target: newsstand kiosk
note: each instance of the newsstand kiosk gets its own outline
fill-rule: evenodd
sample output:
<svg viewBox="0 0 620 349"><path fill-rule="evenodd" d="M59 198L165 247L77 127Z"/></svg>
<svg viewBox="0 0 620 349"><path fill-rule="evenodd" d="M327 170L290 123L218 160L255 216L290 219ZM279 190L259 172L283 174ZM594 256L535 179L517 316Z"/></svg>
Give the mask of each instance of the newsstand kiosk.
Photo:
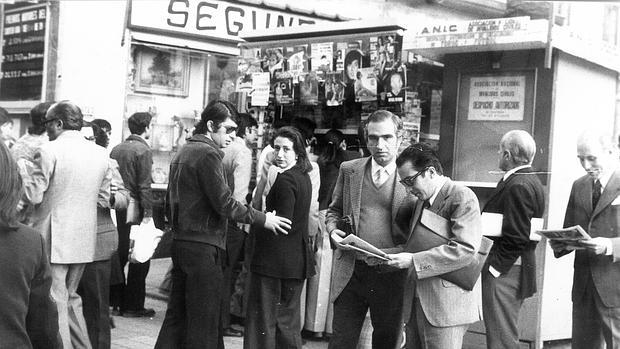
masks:
<svg viewBox="0 0 620 349"><path fill-rule="evenodd" d="M544 219L546 228L561 228L572 182L584 174L576 156L576 138L583 129L595 127L608 131L613 129L615 138L619 135L618 76L620 69L620 54L602 43L583 40L563 27L549 26L548 20L530 20L528 16L447 23L431 23L408 28L403 43L403 51L444 64L440 119L430 121L439 124L439 152L445 173L454 180L464 182L476 192L483 206L502 174L498 170L498 147L501 136L509 130L520 129L531 132L537 144L537 153L533 165L545 186L547 203ZM520 338L534 348L541 348L544 342L571 338L571 299L573 255L556 260L544 239L537 247L538 293L526 301L519 320ZM483 324L470 327L470 332L484 334Z"/></svg>

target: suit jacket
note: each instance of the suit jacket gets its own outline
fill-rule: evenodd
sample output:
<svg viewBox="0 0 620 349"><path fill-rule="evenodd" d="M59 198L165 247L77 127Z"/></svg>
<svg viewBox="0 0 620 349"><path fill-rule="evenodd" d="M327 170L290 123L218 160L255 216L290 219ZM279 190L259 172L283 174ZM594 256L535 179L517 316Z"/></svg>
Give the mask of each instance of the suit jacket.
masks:
<svg viewBox="0 0 620 349"><path fill-rule="evenodd" d="M92 262L95 254L97 223L97 201L103 198L112 178L105 148L85 139L78 131L66 130L57 139L42 146L36 154L33 175L25 183L26 196L36 206L33 216L34 228L42 233L46 241L51 263L67 264Z"/></svg>
<svg viewBox="0 0 620 349"><path fill-rule="evenodd" d="M620 307L620 263L620 199L620 170L616 170L605 187L596 207L592 208L591 196L592 192L592 178L587 174L574 182L569 199L564 223L565 227L580 225L592 237L603 237L612 239L613 252L612 256L596 255L585 250L578 250L575 254L572 299L573 303L582 301L584 291L590 274L595 287L605 307Z"/></svg>
<svg viewBox="0 0 620 349"><path fill-rule="evenodd" d="M469 324L481 320L480 301L481 296L479 284L471 291L465 290L454 284L439 277L441 275L464 267L472 260L479 249L482 237L481 232L481 220L478 200L474 193L467 187L457 184L447 179L433 203L428 209L433 212L445 218L451 222L451 234L456 242L413 254L413 261L414 267L410 268L405 289L403 307L404 321L408 321L414 296L419 297L420 303L426 317L432 326L445 327ZM419 201L416 206L410 224L412 234L422 212L423 201ZM411 234L404 251L414 251L412 244Z"/></svg>
<svg viewBox="0 0 620 349"><path fill-rule="evenodd" d="M544 190L542 184L537 176L533 174L531 168L525 168L517 171L508 177L506 181L501 181L485 206L483 212L503 214L502 237L493 238L494 244L487 259L487 264L503 274L508 272L518 257L521 257L522 265L519 290L519 295L522 299L532 296L536 291L536 266L535 249L538 242L530 241L531 218L542 218L544 212L545 204Z"/></svg>
<svg viewBox="0 0 620 349"><path fill-rule="evenodd" d="M58 318L56 306L50 296L50 291L52 280L50 267L43 240L40 233L22 224L15 228L8 228L0 225L0 348L6 349L21 348L61 348L58 332Z"/></svg>
<svg viewBox="0 0 620 349"><path fill-rule="evenodd" d="M326 223L327 231L331 233L336 228L339 221L345 216L352 215L355 224L354 229L356 234L359 230L362 184L366 168L372 159L368 157L344 162L341 165L329 208L326 215ZM392 229L391 234L395 248L385 250L389 253L401 252L402 248L408 237L408 231L398 224L396 218L403 212L410 212L414 199L407 193L405 188L400 182L400 178L396 172L396 179L394 187L391 211L392 217ZM332 280L330 294L330 301L334 301L345 287L352 276L355 264L355 252L336 249L334 256Z"/></svg>

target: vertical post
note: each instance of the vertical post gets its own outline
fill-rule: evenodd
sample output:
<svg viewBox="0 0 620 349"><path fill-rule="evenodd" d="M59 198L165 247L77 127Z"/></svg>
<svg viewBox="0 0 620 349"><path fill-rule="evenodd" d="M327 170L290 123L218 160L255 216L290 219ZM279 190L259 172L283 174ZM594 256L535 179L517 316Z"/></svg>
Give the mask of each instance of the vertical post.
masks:
<svg viewBox="0 0 620 349"><path fill-rule="evenodd" d="M549 2L548 26L547 45L546 44L544 67L547 69L551 69L552 63L552 56L553 50L552 37L553 29L555 18L555 2Z"/></svg>

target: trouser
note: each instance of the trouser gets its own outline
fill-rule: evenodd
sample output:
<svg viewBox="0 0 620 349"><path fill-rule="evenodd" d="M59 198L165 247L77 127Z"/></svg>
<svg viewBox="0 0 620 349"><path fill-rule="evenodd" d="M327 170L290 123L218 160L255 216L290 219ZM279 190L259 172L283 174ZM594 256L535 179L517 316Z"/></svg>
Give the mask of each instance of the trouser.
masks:
<svg viewBox="0 0 620 349"><path fill-rule="evenodd" d="M246 233L235 225L237 224L231 221L228 225L226 248L227 258L227 263L224 269L224 285L222 299L222 309L221 316L223 329L230 327L231 299L231 295L234 289L235 281L233 274L236 263L239 261L243 254L243 249L246 237Z"/></svg>
<svg viewBox="0 0 620 349"><path fill-rule="evenodd" d="M178 241L172 242L172 287L169 298L168 307L155 347L157 349L224 349L223 336L220 319L222 290L224 286L223 281L223 265L225 261L225 251L212 245L194 242Z"/></svg>
<svg viewBox="0 0 620 349"><path fill-rule="evenodd" d="M406 349L460 349L462 346L463 338L469 325L463 325L444 327L436 327L430 324L420 304L419 298L415 297L413 302L411 316L406 326Z"/></svg>
<svg viewBox="0 0 620 349"><path fill-rule="evenodd" d="M519 349L519 340L518 321L520 309L524 300L518 297L520 287L521 269L521 265L513 265L508 272L496 278L485 268L482 273L482 295L483 315L486 331L487 349Z"/></svg>
<svg viewBox="0 0 620 349"><path fill-rule="evenodd" d="M302 349L300 303L304 280L296 279L284 279L274 278L251 272L251 277L248 301L248 311L246 316L244 342L244 349Z"/></svg>
<svg viewBox="0 0 620 349"><path fill-rule="evenodd" d="M91 344L93 349L109 349L111 345L110 313L109 310L109 285L111 270L111 264L110 260L104 260L102 261L97 261L86 264L77 292L82 297L83 305L83 312Z"/></svg>
<svg viewBox="0 0 620 349"><path fill-rule="evenodd" d="M150 266L150 261L143 263L129 263L126 280L126 284L120 284L112 286L110 291L111 297L110 302L112 306L119 307L121 311L129 310L130 311L138 311L144 309L145 295L145 282ZM117 224L117 228L119 236L118 253L121 269L123 270L128 261L128 256L130 241L129 237L130 235L131 225L126 224L126 211L122 210L116 210Z"/></svg>
<svg viewBox="0 0 620 349"><path fill-rule="evenodd" d="M357 345L364 320L368 309L370 310L373 329L372 340L372 347L376 349L393 349L400 343L402 334L402 325L401 321L402 311L403 290L406 274L406 270L382 273L375 267L371 267L360 261L356 261L354 272L350 280L334 303L333 334L329 343L329 349L355 349Z"/></svg>
<svg viewBox="0 0 620 349"><path fill-rule="evenodd" d="M596 289L590 273L582 299L573 302L572 348L577 349L616 349L620 348L620 307L606 307L603 303Z"/></svg>
<svg viewBox="0 0 620 349"><path fill-rule="evenodd" d="M52 298L56 304L58 311L58 317L59 331L64 349L79 348L91 348L85 321L83 314L81 297L76 292L82 275L84 270L85 264L57 264L51 263L52 279L52 284L50 293Z"/></svg>

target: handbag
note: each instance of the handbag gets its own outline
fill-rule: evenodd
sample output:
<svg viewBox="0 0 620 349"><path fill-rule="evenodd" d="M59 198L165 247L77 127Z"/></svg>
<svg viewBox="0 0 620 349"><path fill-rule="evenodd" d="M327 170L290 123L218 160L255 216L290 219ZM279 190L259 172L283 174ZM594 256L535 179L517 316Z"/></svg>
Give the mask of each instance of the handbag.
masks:
<svg viewBox="0 0 620 349"><path fill-rule="evenodd" d="M441 216L429 210L424 209L421 215L419 224L416 225L412 234L411 241L407 244L413 247L412 253L423 251L446 244L459 244L458 241L450 237L450 222ZM481 242L479 249L468 265L460 269L456 270L440 275L439 277L469 291L473 290L476 283L493 244L493 241L483 236Z"/></svg>
<svg viewBox="0 0 620 349"><path fill-rule="evenodd" d="M147 223L143 223L139 225L131 225L130 240L129 261L133 263L143 263L151 259L160 241L163 234L161 230L156 228L152 219L149 219Z"/></svg>
<svg viewBox="0 0 620 349"><path fill-rule="evenodd" d="M132 197L130 197L126 213L126 224L134 225L135 224L139 224L141 220L140 207L138 200Z"/></svg>

